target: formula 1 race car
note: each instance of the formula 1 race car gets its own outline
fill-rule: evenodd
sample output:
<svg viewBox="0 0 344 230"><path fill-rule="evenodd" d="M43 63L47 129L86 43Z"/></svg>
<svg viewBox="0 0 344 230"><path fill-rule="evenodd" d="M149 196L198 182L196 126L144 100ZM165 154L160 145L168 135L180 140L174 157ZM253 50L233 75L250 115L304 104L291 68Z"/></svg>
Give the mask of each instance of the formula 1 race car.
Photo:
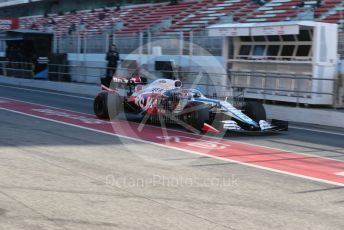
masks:
<svg viewBox="0 0 344 230"><path fill-rule="evenodd" d="M257 132L276 131L286 131L288 128L288 123L284 121L272 120L269 123L266 119L266 113L262 104L258 102L245 102L242 107L237 108L227 101L215 99L207 98L198 89L183 89L181 80L161 79L156 80L149 84L138 76L130 78L122 77L113 77L112 87L107 87L102 85L103 92L99 93L94 100L94 111L97 117L103 119L117 117L119 113L138 115L149 122L161 124L178 124L193 132L213 132L217 133L221 131L253 131Z"/></svg>

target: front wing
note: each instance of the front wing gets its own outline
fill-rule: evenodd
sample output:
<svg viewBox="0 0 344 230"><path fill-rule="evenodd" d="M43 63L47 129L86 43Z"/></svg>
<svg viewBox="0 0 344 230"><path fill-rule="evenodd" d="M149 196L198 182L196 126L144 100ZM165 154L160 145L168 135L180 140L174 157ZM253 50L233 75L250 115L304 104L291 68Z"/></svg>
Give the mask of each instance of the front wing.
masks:
<svg viewBox="0 0 344 230"><path fill-rule="evenodd" d="M280 120L274 119L273 119L268 122L267 121L263 121L259 122L260 124L260 128L256 127L252 129L250 129L244 126L241 126L240 123L236 123L236 122L231 120L219 122L221 123L221 127L217 126L219 128L223 130L223 131L236 132L260 133L278 132L281 131L288 131L288 123L289 122Z"/></svg>

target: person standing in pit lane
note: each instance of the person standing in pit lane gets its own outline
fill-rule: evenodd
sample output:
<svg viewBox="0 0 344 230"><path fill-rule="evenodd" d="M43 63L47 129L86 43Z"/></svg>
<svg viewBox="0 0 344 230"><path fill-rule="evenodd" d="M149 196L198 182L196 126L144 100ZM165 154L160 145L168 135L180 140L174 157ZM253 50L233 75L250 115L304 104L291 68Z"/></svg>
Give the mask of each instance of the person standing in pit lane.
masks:
<svg viewBox="0 0 344 230"><path fill-rule="evenodd" d="M106 81L106 85L109 86L111 82L112 78L115 74L117 69L119 59L119 53L118 53L116 45L111 45L109 52L107 52L106 56L107 64Z"/></svg>

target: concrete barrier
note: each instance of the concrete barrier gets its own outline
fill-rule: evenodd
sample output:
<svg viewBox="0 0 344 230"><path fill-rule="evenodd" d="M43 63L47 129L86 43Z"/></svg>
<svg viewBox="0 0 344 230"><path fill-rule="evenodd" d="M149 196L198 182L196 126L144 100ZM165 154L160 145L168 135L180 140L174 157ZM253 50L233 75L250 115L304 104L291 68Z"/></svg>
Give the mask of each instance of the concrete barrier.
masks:
<svg viewBox="0 0 344 230"><path fill-rule="evenodd" d="M264 105L267 113L268 118L272 119L278 119L285 120L293 122L299 122L303 123L323 125L344 128L344 110L323 109L305 108L299 108L287 106L268 105ZM59 82L46 81L42 80L24 79L9 77L0 76L0 83L12 85L17 86L21 86L37 88L42 89L81 94L91 96L95 96L100 90L99 85L90 84Z"/></svg>
<svg viewBox="0 0 344 230"><path fill-rule="evenodd" d="M16 86L20 86L36 88L50 90L72 93L87 95L92 96L96 95L100 90L100 86L95 84L84 84L80 83L62 82L58 82L43 80L25 79L10 77L0 76L0 83L12 85Z"/></svg>
<svg viewBox="0 0 344 230"><path fill-rule="evenodd" d="M272 118L276 119L287 120L293 122L298 122L312 124L331 126L344 128L344 110L325 109L303 108L299 108L287 106L268 105L264 105L267 113L268 118Z"/></svg>

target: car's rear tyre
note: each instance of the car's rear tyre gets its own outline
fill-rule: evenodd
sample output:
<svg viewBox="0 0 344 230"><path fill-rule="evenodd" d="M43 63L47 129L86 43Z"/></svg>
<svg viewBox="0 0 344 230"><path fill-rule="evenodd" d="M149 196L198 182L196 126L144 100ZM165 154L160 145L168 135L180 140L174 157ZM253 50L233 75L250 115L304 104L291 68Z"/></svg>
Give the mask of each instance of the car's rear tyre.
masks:
<svg viewBox="0 0 344 230"><path fill-rule="evenodd" d="M252 119L257 122L258 122L261 120L266 120L266 113L265 109L262 104L263 103L257 102L246 102L243 108L243 112Z"/></svg>
<svg viewBox="0 0 344 230"><path fill-rule="evenodd" d="M120 96L116 93L115 93L102 92L98 94L94 100L94 107L93 105L95 115L99 118L104 119L108 119L108 118L112 119L117 117L117 116L121 110L122 104Z"/></svg>

